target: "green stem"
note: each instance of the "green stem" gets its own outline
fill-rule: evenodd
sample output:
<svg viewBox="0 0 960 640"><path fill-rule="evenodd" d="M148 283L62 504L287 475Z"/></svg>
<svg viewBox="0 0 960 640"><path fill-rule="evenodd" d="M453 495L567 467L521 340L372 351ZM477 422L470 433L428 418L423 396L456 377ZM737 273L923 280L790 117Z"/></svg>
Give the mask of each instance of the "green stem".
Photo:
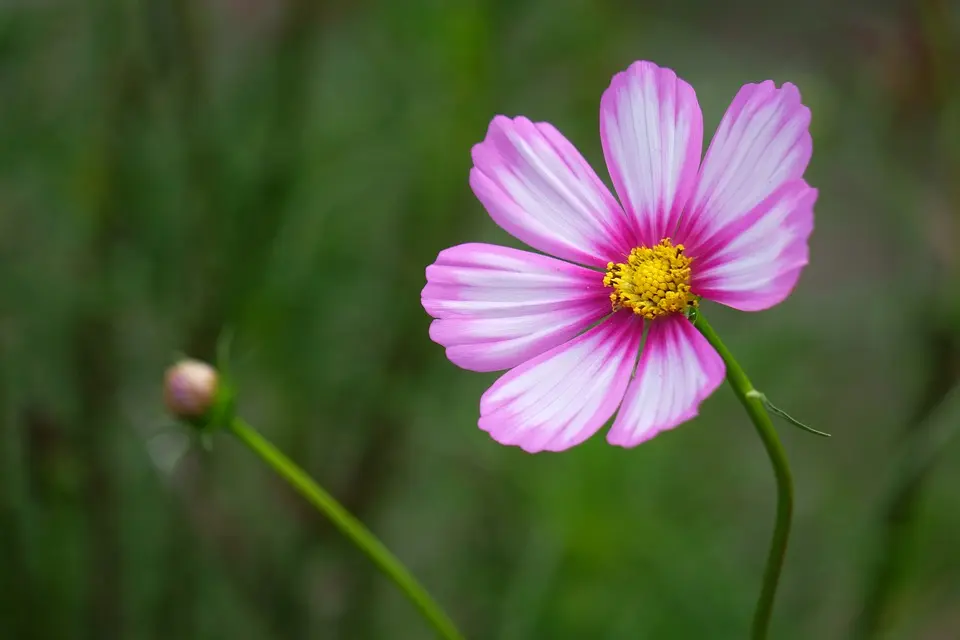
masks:
<svg viewBox="0 0 960 640"><path fill-rule="evenodd" d="M771 420L763 405L762 401L737 361L702 315L698 313L694 322L695 326L720 355L726 366L727 380L753 423L771 461L777 484L777 507L776 520L766 564L761 592L756 607L753 621L752 638L759 640L767 637L778 584L787 548L793 508L793 488L792 477L786 454Z"/></svg>
<svg viewBox="0 0 960 640"><path fill-rule="evenodd" d="M229 425L229 430L313 505L333 522L337 528L359 548L387 577L391 579L419 610L440 636L448 640L464 640L462 636L450 619L407 569L373 534L307 474L249 425L240 418L233 418Z"/></svg>

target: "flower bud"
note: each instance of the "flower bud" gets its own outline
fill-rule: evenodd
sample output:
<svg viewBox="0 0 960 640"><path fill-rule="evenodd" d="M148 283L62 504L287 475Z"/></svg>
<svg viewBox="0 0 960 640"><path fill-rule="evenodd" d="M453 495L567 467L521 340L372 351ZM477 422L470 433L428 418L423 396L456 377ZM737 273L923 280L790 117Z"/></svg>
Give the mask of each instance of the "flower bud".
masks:
<svg viewBox="0 0 960 640"><path fill-rule="evenodd" d="M218 387L218 376L216 370L208 364L197 360L187 359L179 362L169 368L165 374L164 397L168 410L177 417L186 420L195 420L205 416L214 403Z"/></svg>

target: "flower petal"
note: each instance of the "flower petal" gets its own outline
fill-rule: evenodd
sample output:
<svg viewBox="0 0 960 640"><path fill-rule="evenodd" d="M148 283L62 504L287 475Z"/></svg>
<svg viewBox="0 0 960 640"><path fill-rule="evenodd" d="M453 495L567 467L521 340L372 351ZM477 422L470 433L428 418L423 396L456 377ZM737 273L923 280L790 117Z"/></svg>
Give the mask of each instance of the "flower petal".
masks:
<svg viewBox="0 0 960 640"><path fill-rule="evenodd" d="M776 305L790 294L808 260L808 240L813 228L813 207L817 197L817 190L810 187L802 180L795 180L785 184L746 214L720 230L709 244L701 248L701 256L695 259L691 288L697 294L743 311L757 311Z"/></svg>
<svg viewBox="0 0 960 640"><path fill-rule="evenodd" d="M695 182L701 156L703 131L702 116L694 89L671 70L640 60L615 76L601 99L601 134L605 158L616 190L634 224L636 244L651 246L672 235Z"/></svg>
<svg viewBox="0 0 960 640"><path fill-rule="evenodd" d="M592 435L613 415L621 401L634 367L642 334L642 320L626 313L614 315L582 335L533 359L504 374L482 397L479 425L501 444L518 445L528 452L564 450L582 442Z"/></svg>
<svg viewBox="0 0 960 640"><path fill-rule="evenodd" d="M470 174L470 186L496 223L514 236L535 249L584 264L604 268L609 261L619 260L632 249L625 216L616 200L575 148L552 126L546 123L534 123L523 117L512 119L498 115L491 123L484 141L474 146L472 153L474 166Z"/></svg>
<svg viewBox="0 0 960 640"><path fill-rule="evenodd" d="M610 312L608 291L603 288L601 273L552 258L515 249L485 244L476 243L460 245L444 250L426 271L427 283L421 294L422 303L427 312L436 319L430 327L430 338L447 348L447 357L458 366L475 371L493 371L511 368L570 339Z"/></svg>
<svg viewBox="0 0 960 640"><path fill-rule="evenodd" d="M694 193L681 220L677 238L686 245L691 255L698 255L699 247L708 243L722 229L751 210L785 183L802 177L812 155L812 140L809 132L810 110L802 104L799 90L788 82L778 89L771 80L758 84L748 84L741 88L725 114L703 161Z"/></svg>
<svg viewBox="0 0 960 640"><path fill-rule="evenodd" d="M625 447L633 447L646 441L663 431L673 428L697 415L699 404L720 385L725 375L725 367L721 358L705 339L685 317L671 316L652 322L634 379L627 391L620 411L607 436L608 443Z"/></svg>

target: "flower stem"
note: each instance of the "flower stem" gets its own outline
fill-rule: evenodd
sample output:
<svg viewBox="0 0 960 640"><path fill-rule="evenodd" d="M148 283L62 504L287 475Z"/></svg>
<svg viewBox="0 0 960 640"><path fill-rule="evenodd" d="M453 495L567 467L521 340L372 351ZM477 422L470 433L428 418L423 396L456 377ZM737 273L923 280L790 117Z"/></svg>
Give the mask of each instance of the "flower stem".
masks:
<svg viewBox="0 0 960 640"><path fill-rule="evenodd" d="M786 455L770 417L764 407L761 398L734 357L702 315L698 313L694 321L695 326L720 355L726 366L727 380L753 423L771 461L777 484L777 507L776 520L767 559L762 588L755 610L752 629L752 638L759 640L767 637L778 584L787 548L793 508L793 488L792 475Z"/></svg>
<svg viewBox="0 0 960 640"><path fill-rule="evenodd" d="M464 640L452 621L407 569L370 531L306 473L242 419L234 417L229 424L229 430L315 507L330 519L341 532L348 538L404 593L441 637L447 640Z"/></svg>

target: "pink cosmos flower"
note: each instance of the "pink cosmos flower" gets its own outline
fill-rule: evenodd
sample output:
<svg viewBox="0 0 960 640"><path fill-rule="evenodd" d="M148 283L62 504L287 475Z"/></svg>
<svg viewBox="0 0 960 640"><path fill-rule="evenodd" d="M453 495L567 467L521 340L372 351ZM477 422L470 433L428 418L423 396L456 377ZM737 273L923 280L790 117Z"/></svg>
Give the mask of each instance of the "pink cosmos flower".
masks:
<svg viewBox="0 0 960 640"><path fill-rule="evenodd" d="M479 426L500 443L519 446L529 452L562 450L583 442L618 413L607 437L609 443L630 448L697 415L700 403L718 387L726 375L722 359L687 319L700 296L743 311L757 311L776 305L788 296L807 262L816 193L802 178L811 156L810 114L792 83L779 88L771 81L743 86L733 99L701 163L703 124L695 90L672 71L642 60L615 76L600 100L600 130L604 155L619 202L569 141L553 125L495 116L484 140L472 149L471 187L496 223L532 248L556 257L488 244L463 244L444 250L427 270L421 303L433 318L429 336L444 347L450 361L466 369L483 372L510 369L481 397Z"/></svg>

